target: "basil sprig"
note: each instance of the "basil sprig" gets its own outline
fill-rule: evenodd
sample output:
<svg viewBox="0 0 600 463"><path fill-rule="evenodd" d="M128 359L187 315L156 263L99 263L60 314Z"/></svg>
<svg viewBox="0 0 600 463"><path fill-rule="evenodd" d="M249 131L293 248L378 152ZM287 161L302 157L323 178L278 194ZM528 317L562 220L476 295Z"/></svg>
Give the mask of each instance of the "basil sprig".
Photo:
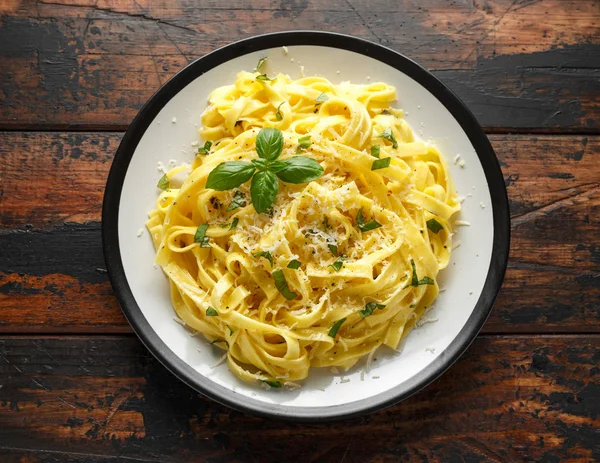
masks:
<svg viewBox="0 0 600 463"><path fill-rule="evenodd" d="M382 225L376 221L372 219L369 223L365 223L365 219L362 212L363 208L360 208L357 214L356 219L357 228L362 232L366 232L382 227Z"/></svg>
<svg viewBox="0 0 600 463"><path fill-rule="evenodd" d="M422 285L433 285L435 284L434 280L427 276L425 276L420 280L419 280L416 272L416 268L415 263L413 259L411 259L412 273L412 277L411 281L410 286L416 287Z"/></svg>
<svg viewBox="0 0 600 463"><path fill-rule="evenodd" d="M279 184L278 178L287 183L298 184L305 183L315 180L323 175L324 170L316 160L303 156L296 156L283 160L277 160L283 149L284 141L282 132L275 128L262 128L258 134L256 140L256 150L259 157L251 162L241 161L231 161L221 163L211 171L207 179L206 188L222 191L236 188L252 178L250 190L252 203L256 211L260 213L266 212L274 202L278 192Z"/></svg>

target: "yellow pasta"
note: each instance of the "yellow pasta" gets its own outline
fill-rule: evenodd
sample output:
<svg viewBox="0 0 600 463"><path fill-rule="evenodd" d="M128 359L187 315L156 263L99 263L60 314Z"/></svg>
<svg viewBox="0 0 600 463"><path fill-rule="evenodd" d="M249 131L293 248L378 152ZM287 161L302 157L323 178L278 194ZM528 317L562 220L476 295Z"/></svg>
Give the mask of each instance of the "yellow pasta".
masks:
<svg viewBox="0 0 600 463"><path fill-rule="evenodd" d="M147 223L157 251L156 260L169 278L174 309L183 322L226 351L228 368L241 379L281 387L306 378L311 366L349 368L382 345L394 349L438 296L437 273L448 265L452 246L451 218L460 208L445 159L434 147L415 139L400 110L390 106L396 99L396 89L382 82L359 86L346 82L336 85L321 77L306 77L295 81L280 73L271 80L261 80L258 73L240 72L234 84L214 89L202 118L201 139L211 142L196 156L188 176L179 187L175 186L178 168L166 173L161 193ZM324 174L315 180L297 185L281 181L272 208L259 215L252 203L249 181L232 190L218 191L205 187L209 174L223 162L257 160L256 140L261 128L278 128L284 140L279 161L301 155L319 162ZM287 288L279 287L283 275Z"/></svg>

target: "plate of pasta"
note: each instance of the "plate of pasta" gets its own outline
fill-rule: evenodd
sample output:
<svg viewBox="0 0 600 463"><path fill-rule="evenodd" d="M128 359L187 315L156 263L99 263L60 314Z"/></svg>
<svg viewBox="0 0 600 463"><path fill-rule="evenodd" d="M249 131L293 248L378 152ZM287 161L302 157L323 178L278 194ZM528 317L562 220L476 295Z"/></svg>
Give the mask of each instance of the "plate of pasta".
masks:
<svg viewBox="0 0 600 463"><path fill-rule="evenodd" d="M179 378L208 397L245 412L302 421L337 419L375 411L404 399L429 384L455 362L477 335L491 310L505 273L509 246L508 203L501 170L491 146L475 118L450 90L423 68L397 52L357 38L337 34L304 31L262 35L231 44L193 62L167 82L140 111L121 142L107 181L103 210L103 245L111 282L128 321L149 350Z"/></svg>

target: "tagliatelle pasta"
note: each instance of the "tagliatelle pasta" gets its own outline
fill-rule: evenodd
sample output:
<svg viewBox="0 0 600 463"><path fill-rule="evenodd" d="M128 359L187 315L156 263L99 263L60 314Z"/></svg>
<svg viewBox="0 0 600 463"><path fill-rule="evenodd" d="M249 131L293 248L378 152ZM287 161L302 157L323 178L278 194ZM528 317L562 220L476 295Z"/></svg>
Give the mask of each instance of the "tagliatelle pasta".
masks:
<svg viewBox="0 0 600 463"><path fill-rule="evenodd" d="M415 138L401 111L390 106L396 99L396 89L382 82L359 86L346 82L336 85L321 77L306 77L295 81L280 73L271 80L258 73L240 72L234 84L214 89L202 118L201 139L206 143L199 151L183 184L175 188L174 176L184 168L171 169L161 181L163 190L147 223L157 251L156 259L170 280L172 300L176 313L186 324L226 351L229 369L246 381L262 381L274 387L307 378L310 367L350 367L382 345L395 349L438 295L437 275L448 264L452 247L450 219L461 208L444 158L435 148ZM206 188L211 172L224 171L224 162L255 176L233 188ZM278 129L262 132L284 139L277 160L259 159L262 128ZM318 165L318 179L290 184L296 173L289 159L296 157L308 158L298 165ZM257 213L261 185L275 190L274 202L262 213ZM259 174L272 180L258 185Z"/></svg>

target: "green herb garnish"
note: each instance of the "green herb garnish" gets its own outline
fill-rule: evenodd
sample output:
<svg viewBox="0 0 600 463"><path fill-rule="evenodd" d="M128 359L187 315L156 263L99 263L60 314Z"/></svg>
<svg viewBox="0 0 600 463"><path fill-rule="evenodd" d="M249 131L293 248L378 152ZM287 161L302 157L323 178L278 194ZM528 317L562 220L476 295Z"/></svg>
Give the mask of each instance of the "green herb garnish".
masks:
<svg viewBox="0 0 600 463"><path fill-rule="evenodd" d="M157 186L159 189L163 190L167 190L170 188L170 184L169 179L167 176L167 174L164 174L159 180Z"/></svg>
<svg viewBox="0 0 600 463"><path fill-rule="evenodd" d="M361 232L365 232L373 230L383 226L375 220L365 223L365 219L362 212L363 208L360 208L357 214L356 220L357 226Z"/></svg>
<svg viewBox="0 0 600 463"><path fill-rule="evenodd" d="M254 67L254 72L259 72L262 67L266 62L268 60L268 56L266 56L259 59L255 68Z"/></svg>
<svg viewBox="0 0 600 463"><path fill-rule="evenodd" d="M209 237L205 236L207 230L209 226L208 224L203 224L199 225L195 233L194 238L194 242L196 243L200 243L200 247L205 248L210 248L209 239Z"/></svg>
<svg viewBox="0 0 600 463"><path fill-rule="evenodd" d="M283 118L283 117L280 111L281 106L285 103L285 102L286 101L282 102L278 105L276 113L276 119L277 121L281 121Z"/></svg>
<svg viewBox="0 0 600 463"><path fill-rule="evenodd" d="M328 267L332 267L335 272L339 271L343 266L344 261L340 256L334 263L329 265Z"/></svg>
<svg viewBox="0 0 600 463"><path fill-rule="evenodd" d="M418 278L416 271L416 267L413 259L411 259L412 273L412 277L410 285L414 287L416 287L422 285L433 285L435 284L434 280L429 277L425 276L420 280Z"/></svg>
<svg viewBox="0 0 600 463"><path fill-rule="evenodd" d="M260 251L262 252L258 252L253 255L255 257L263 257L268 260L272 268L273 266L273 258L270 252L268 251Z"/></svg>
<svg viewBox="0 0 600 463"><path fill-rule="evenodd" d="M239 222L239 218L237 217L235 217L232 222L230 229L229 227L229 231L230 231L234 230L237 226Z"/></svg>
<svg viewBox="0 0 600 463"><path fill-rule="evenodd" d="M338 255L338 249L337 245L333 244L329 244L328 247L332 254L337 257Z"/></svg>
<svg viewBox="0 0 600 463"><path fill-rule="evenodd" d="M230 212L236 209L247 206L246 205L246 198L244 194L239 190L236 190L233 197L231 202L227 209L227 212Z"/></svg>
<svg viewBox="0 0 600 463"><path fill-rule="evenodd" d="M328 221L328 217L326 216L325 216L322 223L325 230L326 231L330 230L332 228L329 223Z"/></svg>
<svg viewBox="0 0 600 463"><path fill-rule="evenodd" d="M217 310L212 307L209 306L206 310L206 316L219 316Z"/></svg>
<svg viewBox="0 0 600 463"><path fill-rule="evenodd" d="M438 234L439 231L443 229L443 227L437 220L432 218L426 222L427 228L435 234Z"/></svg>
<svg viewBox="0 0 600 463"><path fill-rule="evenodd" d="M379 158L380 156L380 145L374 145L372 146L371 147L371 155L374 157Z"/></svg>
<svg viewBox="0 0 600 463"><path fill-rule="evenodd" d="M308 134L298 139L298 143L297 154L301 152L301 151L309 148L312 143L310 134Z"/></svg>
<svg viewBox="0 0 600 463"><path fill-rule="evenodd" d="M391 142L394 149L398 148L398 144L395 138L391 129L387 128L378 136Z"/></svg>
<svg viewBox="0 0 600 463"><path fill-rule="evenodd" d="M229 330L230 331L230 335L233 335L234 331L232 327L230 325L226 324L226 326Z"/></svg>
<svg viewBox="0 0 600 463"><path fill-rule="evenodd" d="M294 270L298 269L301 265L301 262L298 260L295 259L291 260L287 266L287 268L294 269Z"/></svg>
<svg viewBox="0 0 600 463"><path fill-rule="evenodd" d="M282 132L275 128L262 128L258 134L256 141L256 150L259 157L251 162L239 161L232 161L221 163L211 171L207 179L206 188L222 191L235 188L252 179L250 191L253 206L258 213L262 213L268 210L275 200L279 186L278 178L287 183L297 184L310 182L320 177L324 172L322 167L316 160L303 156L295 156L281 161L277 160L282 151L284 142Z"/></svg>
<svg viewBox="0 0 600 463"><path fill-rule="evenodd" d="M280 381L276 381L264 380L261 379L260 381L268 385L273 388L281 388L281 386L282 386Z"/></svg>
<svg viewBox="0 0 600 463"><path fill-rule="evenodd" d="M365 309L359 311L361 318L364 318L373 314L373 312L377 309L381 309L385 308L385 305L376 303L377 302L370 302L365 305Z"/></svg>
<svg viewBox="0 0 600 463"><path fill-rule="evenodd" d="M342 318L333 324L328 333L329 337L335 338L339 330L342 325L346 320L346 318Z"/></svg>
<svg viewBox="0 0 600 463"><path fill-rule="evenodd" d="M275 283L275 285L279 292L288 300L292 300L296 299L298 295L290 290L286 281L285 276L282 270L278 269L272 273Z"/></svg>
<svg viewBox="0 0 600 463"><path fill-rule="evenodd" d="M262 75L258 75L256 78L257 81L274 81L275 79L268 78L266 74L260 74Z"/></svg>
<svg viewBox="0 0 600 463"><path fill-rule="evenodd" d="M324 102L328 100L329 98L327 94L325 93L321 93L316 99L316 104L315 106Z"/></svg>
<svg viewBox="0 0 600 463"><path fill-rule="evenodd" d="M212 145L212 142L210 141L206 141L203 146L199 147L198 150L198 154L204 155L208 155L210 153L210 149Z"/></svg>
<svg viewBox="0 0 600 463"><path fill-rule="evenodd" d="M391 159L389 156L388 158L378 159L374 161L373 161L371 169L372 171L388 167L390 165Z"/></svg>
<svg viewBox="0 0 600 463"><path fill-rule="evenodd" d="M385 115L392 115L392 114L389 110L385 109L383 110L382 110L380 114Z"/></svg>

